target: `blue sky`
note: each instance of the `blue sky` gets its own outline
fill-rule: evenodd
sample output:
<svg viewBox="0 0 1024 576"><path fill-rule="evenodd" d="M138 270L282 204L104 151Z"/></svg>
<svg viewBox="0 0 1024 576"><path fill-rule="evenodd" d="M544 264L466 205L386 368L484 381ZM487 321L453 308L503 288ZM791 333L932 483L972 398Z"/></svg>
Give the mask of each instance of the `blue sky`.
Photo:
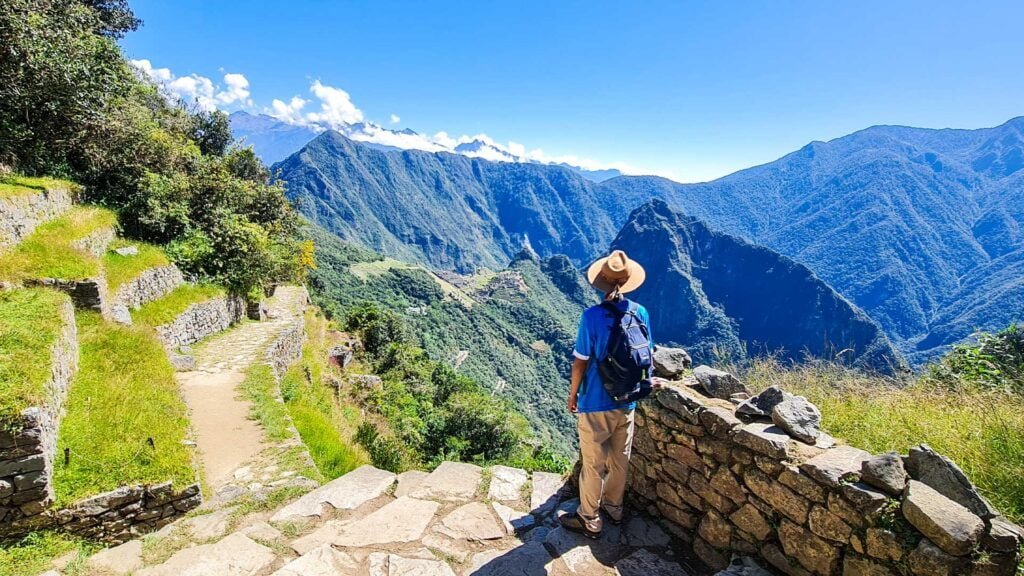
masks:
<svg viewBox="0 0 1024 576"><path fill-rule="evenodd" d="M385 125L454 136L484 134L501 143L516 142L552 158L571 155L602 165L623 164L635 171L665 174L682 181L701 181L772 160L813 140L828 140L874 124L972 128L996 125L1024 113L1024 39L1018 24L1024 20L1024 2L859 1L707 2L468 2L396 2L137 0L131 3L146 24L122 42L128 55L179 76L209 77L224 109L270 110L274 98L287 105L294 95L309 101L296 117L322 108L310 84L343 90L351 101L333 100L333 111L351 115L350 104L363 118ZM245 97L233 98L224 73L241 74L248 83Z"/></svg>

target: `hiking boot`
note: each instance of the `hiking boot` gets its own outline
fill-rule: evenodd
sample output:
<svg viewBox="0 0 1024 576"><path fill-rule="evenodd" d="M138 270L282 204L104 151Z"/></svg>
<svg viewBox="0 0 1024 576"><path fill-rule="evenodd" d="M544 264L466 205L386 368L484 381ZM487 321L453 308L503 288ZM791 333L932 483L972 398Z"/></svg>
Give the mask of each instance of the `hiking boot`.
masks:
<svg viewBox="0 0 1024 576"><path fill-rule="evenodd" d="M587 524L579 515L575 514L565 514L558 519L559 523L564 529L581 534L586 537L592 539L600 539L601 531L594 531L588 528Z"/></svg>

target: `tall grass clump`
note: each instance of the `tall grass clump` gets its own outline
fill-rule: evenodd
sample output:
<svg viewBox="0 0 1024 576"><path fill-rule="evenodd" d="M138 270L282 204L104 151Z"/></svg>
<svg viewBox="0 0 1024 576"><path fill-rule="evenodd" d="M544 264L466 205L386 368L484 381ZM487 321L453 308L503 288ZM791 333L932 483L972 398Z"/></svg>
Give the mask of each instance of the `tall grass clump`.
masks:
<svg viewBox="0 0 1024 576"><path fill-rule="evenodd" d="M961 379L956 387L926 375L905 382L887 377L867 375L832 363L814 362L790 366L771 359L757 359L738 373L757 392L775 384L792 393L805 396L821 409L824 430L848 444L876 453L894 450L905 455L910 447L925 443L956 462L981 491L1004 514L1018 522L1024 520L1024 396L1001 389L989 389L968 384Z"/></svg>

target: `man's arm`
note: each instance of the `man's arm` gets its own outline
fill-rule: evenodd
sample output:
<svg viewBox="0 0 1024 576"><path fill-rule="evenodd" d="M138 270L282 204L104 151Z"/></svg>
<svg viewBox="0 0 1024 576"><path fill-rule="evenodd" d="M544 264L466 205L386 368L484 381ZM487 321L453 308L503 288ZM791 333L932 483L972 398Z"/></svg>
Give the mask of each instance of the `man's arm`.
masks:
<svg viewBox="0 0 1024 576"><path fill-rule="evenodd" d="M572 366L570 388L567 405L570 412L577 413L577 405L579 389L589 363L589 359L585 360L574 357Z"/></svg>

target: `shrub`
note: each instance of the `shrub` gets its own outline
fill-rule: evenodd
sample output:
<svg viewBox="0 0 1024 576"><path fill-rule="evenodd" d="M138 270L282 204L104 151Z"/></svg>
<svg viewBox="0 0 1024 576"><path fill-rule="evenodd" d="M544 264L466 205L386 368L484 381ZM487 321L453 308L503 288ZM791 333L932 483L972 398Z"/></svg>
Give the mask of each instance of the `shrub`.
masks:
<svg viewBox="0 0 1024 576"><path fill-rule="evenodd" d="M975 335L975 342L957 345L939 362L930 366L927 376L930 380L955 389L965 386L991 390L998 390L1024 393L1024 331L1015 324L995 334L982 332Z"/></svg>

